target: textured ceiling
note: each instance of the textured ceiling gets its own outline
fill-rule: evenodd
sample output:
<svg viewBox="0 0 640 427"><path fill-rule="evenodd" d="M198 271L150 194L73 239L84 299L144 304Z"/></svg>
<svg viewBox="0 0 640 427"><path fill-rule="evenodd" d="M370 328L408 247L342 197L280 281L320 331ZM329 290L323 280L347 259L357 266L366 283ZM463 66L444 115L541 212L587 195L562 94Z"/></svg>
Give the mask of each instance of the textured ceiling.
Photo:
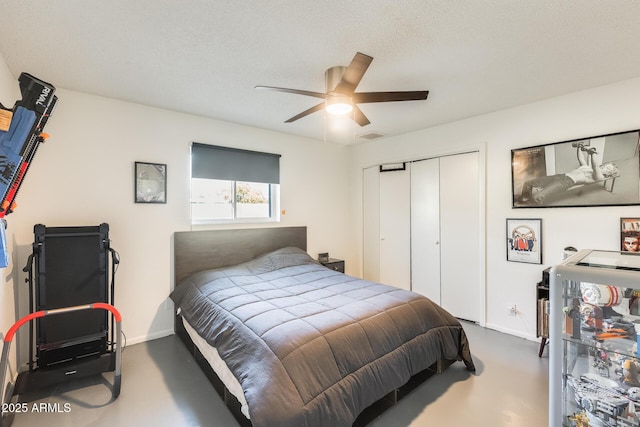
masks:
<svg viewBox="0 0 640 427"><path fill-rule="evenodd" d="M351 1L283 0L259 1L194 0L183 2L172 0L75 0L53 1L31 0L0 0L0 51L15 77L25 70L59 87L307 137L347 143L367 140L352 136L372 131L391 136L631 78L640 77L640 0L469 0L417 1L357 0ZM324 70L335 65L347 65L358 50L374 58L357 91L430 90L428 101L360 105L372 124L362 128L356 126L341 135L329 129L324 113L316 113L288 125L282 122L317 103L318 99L285 93L253 90L256 85L278 86L324 92Z"/></svg>

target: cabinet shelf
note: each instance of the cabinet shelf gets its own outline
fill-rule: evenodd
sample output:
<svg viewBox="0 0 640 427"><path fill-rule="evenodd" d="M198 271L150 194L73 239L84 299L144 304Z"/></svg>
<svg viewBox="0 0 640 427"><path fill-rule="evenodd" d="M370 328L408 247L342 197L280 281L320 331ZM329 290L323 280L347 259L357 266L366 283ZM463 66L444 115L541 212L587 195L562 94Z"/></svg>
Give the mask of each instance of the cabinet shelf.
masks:
<svg viewBox="0 0 640 427"><path fill-rule="evenodd" d="M583 347L598 349L609 352L613 352L620 355L627 357L640 359L636 352L636 342L632 341L627 338L617 338L604 340L600 341L592 338L580 339L576 339L567 334L564 334L563 341L568 344L575 344L585 346Z"/></svg>

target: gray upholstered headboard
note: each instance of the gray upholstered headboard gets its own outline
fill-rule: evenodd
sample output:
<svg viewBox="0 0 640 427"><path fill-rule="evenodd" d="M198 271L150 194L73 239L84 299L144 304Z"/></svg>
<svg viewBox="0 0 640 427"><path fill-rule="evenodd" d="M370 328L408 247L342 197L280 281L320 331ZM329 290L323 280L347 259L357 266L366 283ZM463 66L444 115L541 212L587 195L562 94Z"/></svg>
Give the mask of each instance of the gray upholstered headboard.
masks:
<svg viewBox="0 0 640 427"><path fill-rule="evenodd" d="M174 232L174 264L175 286L178 286L181 280L198 271L234 265L250 260L260 255L283 247L292 246L307 250L307 230L305 226L299 227L272 227L252 229L230 229L178 232Z"/></svg>

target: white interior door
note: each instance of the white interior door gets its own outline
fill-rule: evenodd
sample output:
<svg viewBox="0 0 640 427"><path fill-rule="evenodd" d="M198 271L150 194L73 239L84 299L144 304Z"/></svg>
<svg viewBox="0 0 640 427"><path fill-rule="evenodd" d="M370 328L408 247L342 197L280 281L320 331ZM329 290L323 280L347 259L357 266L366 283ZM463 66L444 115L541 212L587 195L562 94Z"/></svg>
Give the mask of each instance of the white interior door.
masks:
<svg viewBox="0 0 640 427"><path fill-rule="evenodd" d="M481 277L480 258L480 199L479 152L473 152L440 158L440 242L441 306L458 318L479 322L483 311L481 306L483 299L480 294Z"/></svg>
<svg viewBox="0 0 640 427"><path fill-rule="evenodd" d="M409 164L405 164L406 168L402 170L379 171L379 221L380 233L379 252L380 256L379 271L379 282L405 289L410 289L410 236L410 183Z"/></svg>
<svg viewBox="0 0 640 427"><path fill-rule="evenodd" d="M439 173L439 159L435 158L412 163L411 168L411 280L412 290L426 296L438 304L441 304L440 273L440 217L439 188L440 184Z"/></svg>
<svg viewBox="0 0 640 427"><path fill-rule="evenodd" d="M379 282L380 277L379 273L380 257L380 221L379 166L363 169L363 272L363 278L370 281Z"/></svg>

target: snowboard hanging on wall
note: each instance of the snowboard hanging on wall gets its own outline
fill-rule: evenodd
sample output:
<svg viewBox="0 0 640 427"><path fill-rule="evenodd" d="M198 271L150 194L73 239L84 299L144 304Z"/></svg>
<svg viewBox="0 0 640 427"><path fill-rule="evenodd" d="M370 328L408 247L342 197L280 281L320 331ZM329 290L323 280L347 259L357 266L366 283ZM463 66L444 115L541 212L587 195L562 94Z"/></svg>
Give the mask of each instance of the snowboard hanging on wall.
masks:
<svg viewBox="0 0 640 427"><path fill-rule="evenodd" d="M56 104L55 87L26 73L22 73L18 79L22 97L22 99L16 102L13 109L9 110L0 103L0 219L13 211L16 195L38 147L48 136L43 130Z"/></svg>

